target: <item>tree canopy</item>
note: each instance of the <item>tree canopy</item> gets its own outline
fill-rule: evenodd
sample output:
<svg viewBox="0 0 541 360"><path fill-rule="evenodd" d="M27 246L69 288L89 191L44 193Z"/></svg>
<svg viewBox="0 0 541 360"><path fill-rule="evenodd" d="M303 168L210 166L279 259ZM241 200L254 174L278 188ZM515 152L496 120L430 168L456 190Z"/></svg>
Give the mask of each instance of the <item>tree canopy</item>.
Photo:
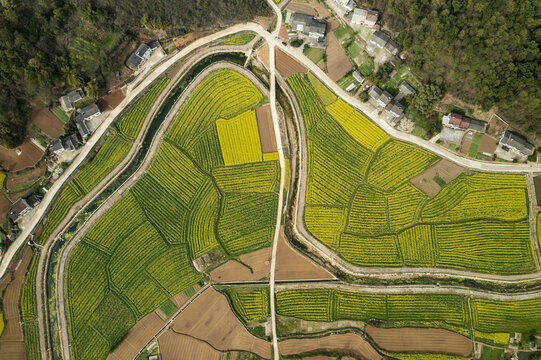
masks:
<svg viewBox="0 0 541 360"><path fill-rule="evenodd" d="M26 124L30 117L32 106L39 102L48 103L69 88L82 86L95 97L118 65L124 59L116 60L126 42L145 29L166 31L168 35L175 36L199 29L214 27L251 19L257 15L271 15L270 9L261 0L152 0L0 0L0 141L5 146L17 146L24 138Z"/></svg>
<svg viewBox="0 0 541 360"><path fill-rule="evenodd" d="M478 105L486 110L495 105L506 119L519 125L532 132L541 129L541 55L539 50L541 42L541 0L369 0L367 4L382 11L382 20L397 36L398 43L411 54L408 60L414 72L420 76L422 81L443 87L464 101Z"/></svg>

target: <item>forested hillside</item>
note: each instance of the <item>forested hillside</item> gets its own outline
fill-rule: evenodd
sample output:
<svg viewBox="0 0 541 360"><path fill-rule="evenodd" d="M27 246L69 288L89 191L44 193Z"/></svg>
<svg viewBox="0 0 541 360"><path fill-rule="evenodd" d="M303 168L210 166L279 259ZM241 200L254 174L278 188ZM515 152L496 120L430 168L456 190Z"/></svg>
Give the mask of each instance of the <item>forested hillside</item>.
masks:
<svg viewBox="0 0 541 360"><path fill-rule="evenodd" d="M29 120L32 105L36 103L46 103L60 94L68 87L83 86L91 93L96 94L116 68L115 59L122 49L121 45L141 31L150 30L165 30L169 35L174 36L202 28L214 27L251 19L257 15L271 15L270 10L262 0L129 0L0 0L0 141L5 146L17 146L25 136L25 124Z"/></svg>
<svg viewBox="0 0 541 360"><path fill-rule="evenodd" d="M425 82L432 82L442 86L466 102L478 104L487 109L496 104L507 120L521 125L531 132L541 130L541 55L539 50L541 42L541 2L537 0L389 0L369 0L362 2L383 12L382 23L398 35L398 41L410 54L408 61Z"/></svg>

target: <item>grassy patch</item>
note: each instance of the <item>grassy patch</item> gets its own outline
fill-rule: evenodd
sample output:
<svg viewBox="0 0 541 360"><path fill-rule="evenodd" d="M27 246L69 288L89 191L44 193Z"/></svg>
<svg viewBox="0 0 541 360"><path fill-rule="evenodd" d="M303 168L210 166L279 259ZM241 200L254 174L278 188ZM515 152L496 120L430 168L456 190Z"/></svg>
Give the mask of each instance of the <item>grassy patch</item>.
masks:
<svg viewBox="0 0 541 360"><path fill-rule="evenodd" d="M412 134L421 138L425 138L425 137L427 133L426 129L423 128L423 127L416 125L414 129L411 133Z"/></svg>
<svg viewBox="0 0 541 360"><path fill-rule="evenodd" d="M407 81L412 87L417 88L417 83L405 65L401 65L396 71L396 73L391 77L387 83L387 85L394 88L398 88L398 87L403 80Z"/></svg>
<svg viewBox="0 0 541 360"><path fill-rule="evenodd" d="M194 291L193 287L191 287L184 290L184 294L189 298L191 298L195 293L195 289Z"/></svg>
<svg viewBox="0 0 541 360"><path fill-rule="evenodd" d="M495 349L487 346L483 346L481 354L482 359L487 360L500 360L505 350L501 349Z"/></svg>
<svg viewBox="0 0 541 360"><path fill-rule="evenodd" d="M372 74L374 70L374 58L370 56L365 52L364 51L362 55L360 58L361 61L359 65L359 73L360 71L363 76L368 76Z"/></svg>
<svg viewBox="0 0 541 360"><path fill-rule="evenodd" d="M477 133L475 134L474 134L471 145L469 149L468 155L471 157L475 157L477 154L482 138L483 135L478 133Z"/></svg>
<svg viewBox="0 0 541 360"><path fill-rule="evenodd" d="M178 309L170 300L168 300L160 306L160 309L167 318L171 317Z"/></svg>
<svg viewBox="0 0 541 360"><path fill-rule="evenodd" d="M339 28L334 31L334 33L335 37L339 40L345 35L348 33L348 29L343 23Z"/></svg>
<svg viewBox="0 0 541 360"><path fill-rule="evenodd" d="M451 112L463 115L466 115L466 110L451 104L449 104L445 106L445 109L446 113L451 113Z"/></svg>
<svg viewBox="0 0 541 360"><path fill-rule="evenodd" d="M453 143L449 144L449 146L448 146L450 150L457 151L461 150L460 149L460 146L456 144L451 144Z"/></svg>
<svg viewBox="0 0 541 360"><path fill-rule="evenodd" d="M347 48L348 53L349 55L352 59L356 59L360 54L362 50L355 42L352 42Z"/></svg>
<svg viewBox="0 0 541 360"><path fill-rule="evenodd" d="M313 62L317 65L324 57L325 51L324 49L314 48L309 47L309 48L304 49L303 53Z"/></svg>
<svg viewBox="0 0 541 360"><path fill-rule="evenodd" d="M443 188L446 184L445 179L444 181L441 177L440 178L437 174L433 179L439 186Z"/></svg>
<svg viewBox="0 0 541 360"><path fill-rule="evenodd" d="M69 120L72 112L67 112L69 113L64 112L60 106L57 106L51 109L51 110L55 116L57 116L65 125Z"/></svg>

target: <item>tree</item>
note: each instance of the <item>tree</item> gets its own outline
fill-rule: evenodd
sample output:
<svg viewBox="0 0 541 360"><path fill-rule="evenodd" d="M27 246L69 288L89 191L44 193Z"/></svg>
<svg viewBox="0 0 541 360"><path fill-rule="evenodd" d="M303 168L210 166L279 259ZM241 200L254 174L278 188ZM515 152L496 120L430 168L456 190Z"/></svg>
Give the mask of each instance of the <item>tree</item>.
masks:
<svg viewBox="0 0 541 360"><path fill-rule="evenodd" d="M443 95L443 90L439 87L433 84L427 84L420 87L419 91L411 101L411 106L425 116L429 115L433 108L441 99Z"/></svg>
<svg viewBox="0 0 541 360"><path fill-rule="evenodd" d="M91 82L87 83L87 84L84 88L84 89L87 94L91 99L96 100L99 98L99 89L98 84L96 80L92 80Z"/></svg>

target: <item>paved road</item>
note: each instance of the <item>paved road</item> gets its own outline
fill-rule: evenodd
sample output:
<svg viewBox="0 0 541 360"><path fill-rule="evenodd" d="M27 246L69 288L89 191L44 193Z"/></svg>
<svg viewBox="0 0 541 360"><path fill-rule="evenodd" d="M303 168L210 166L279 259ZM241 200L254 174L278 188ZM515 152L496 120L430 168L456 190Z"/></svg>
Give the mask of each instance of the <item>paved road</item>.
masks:
<svg viewBox="0 0 541 360"><path fill-rule="evenodd" d="M170 111L154 137L150 148L146 155L144 160L137 170L88 218L74 237L64 249L59 262L59 271L57 275L57 297L59 322L61 331L60 335L64 360L71 359L71 351L69 343L69 324L67 316L66 295L66 281L67 263L72 251L85 235L92 227L105 213L114 204L145 174L152 162L162 140L169 126L182 106L202 80L203 80L211 73L219 69L225 68L229 68L241 73L252 81L264 95L268 95L268 91L253 74L240 66L227 63L217 63L207 68L196 77L183 92L181 96ZM201 56L197 59L193 59L184 65L185 70L201 59ZM178 76L182 75L185 71L180 71Z"/></svg>
<svg viewBox="0 0 541 360"><path fill-rule="evenodd" d="M276 285L277 291L291 290L296 289L314 289L321 288L342 290L351 292L373 294L454 294L499 301L515 301L536 299L541 297L541 293L538 291L527 292L518 294L509 294L474 290L469 288L457 286L414 285L382 286L361 285L351 284L343 282L325 282L315 283L297 282L295 283L281 283Z"/></svg>
<svg viewBox="0 0 541 360"><path fill-rule="evenodd" d="M285 178L285 159L283 149L282 138L280 128L280 124L276 106L276 79L275 48L273 44L269 42L269 69L270 77L269 81L270 87L270 105L276 142L279 156L280 172L280 185L279 190L275 231L273 242L270 272L270 279L269 283L270 287L270 300L271 326L273 350L273 356L275 360L280 360L276 323L276 308L274 292L275 292L275 275L277 250L280 233L280 228L283 211L283 206ZM275 38L278 38L279 31L282 25L282 17L281 12L274 0L267 0L270 7L274 10L276 17L276 26L272 33Z"/></svg>

